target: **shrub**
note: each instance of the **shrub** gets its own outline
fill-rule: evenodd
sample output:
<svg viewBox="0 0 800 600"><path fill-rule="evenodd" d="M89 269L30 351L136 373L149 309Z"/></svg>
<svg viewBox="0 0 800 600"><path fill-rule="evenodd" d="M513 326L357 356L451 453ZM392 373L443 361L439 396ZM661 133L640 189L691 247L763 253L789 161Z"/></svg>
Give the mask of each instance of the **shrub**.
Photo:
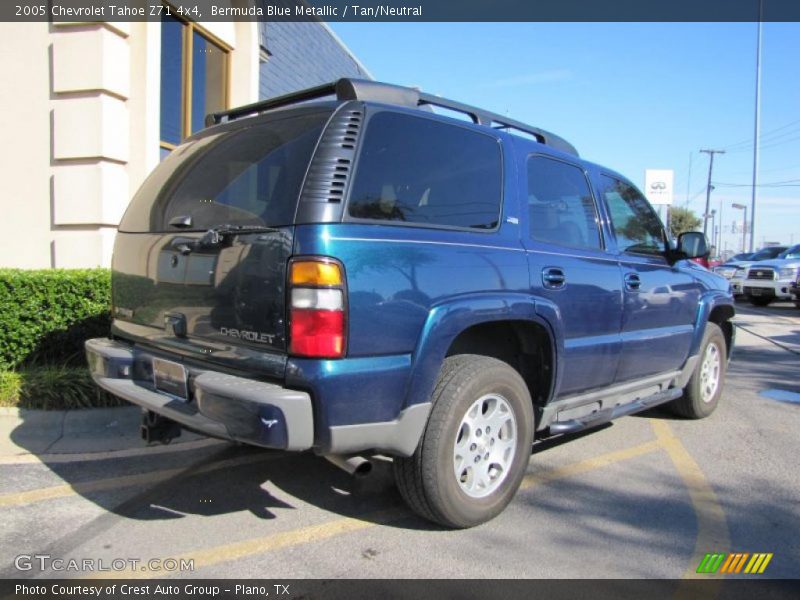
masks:
<svg viewBox="0 0 800 600"><path fill-rule="evenodd" d="M110 272L105 269L59 270L32 270L0 269L0 370L18 369L33 364L41 365L50 364L79 366L85 364L83 344L87 338L106 336L110 326Z"/></svg>
<svg viewBox="0 0 800 600"><path fill-rule="evenodd" d="M87 368L79 367L50 366L52 367L38 367L18 372L0 372L0 406L15 406L20 408L33 409L59 410L98 407L127 406L126 401L120 400L100 389L94 383Z"/></svg>
<svg viewBox="0 0 800 600"><path fill-rule="evenodd" d="M22 377L19 373L7 371L0 371L0 406L18 406L22 384Z"/></svg>

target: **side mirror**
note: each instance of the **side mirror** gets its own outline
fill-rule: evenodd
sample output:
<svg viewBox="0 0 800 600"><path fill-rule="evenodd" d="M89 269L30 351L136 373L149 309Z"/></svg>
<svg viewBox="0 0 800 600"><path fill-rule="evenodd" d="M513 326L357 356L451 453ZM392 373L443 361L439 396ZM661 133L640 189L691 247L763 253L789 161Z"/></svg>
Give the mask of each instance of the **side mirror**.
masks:
<svg viewBox="0 0 800 600"><path fill-rule="evenodd" d="M686 232L679 235L677 247L677 253L683 258L693 259L694 258L707 258L709 255L709 250L707 240L705 236L702 232Z"/></svg>

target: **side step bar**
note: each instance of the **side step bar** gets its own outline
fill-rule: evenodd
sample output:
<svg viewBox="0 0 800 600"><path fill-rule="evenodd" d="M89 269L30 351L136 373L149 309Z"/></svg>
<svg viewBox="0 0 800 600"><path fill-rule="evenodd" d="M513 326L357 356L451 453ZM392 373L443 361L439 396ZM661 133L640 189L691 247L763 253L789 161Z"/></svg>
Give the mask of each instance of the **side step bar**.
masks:
<svg viewBox="0 0 800 600"><path fill-rule="evenodd" d="M598 426L620 417L633 414L679 398L682 394L682 390L678 388L672 388L656 394L621 405L599 411L586 416L566 421L551 423L549 429L551 434L572 433Z"/></svg>

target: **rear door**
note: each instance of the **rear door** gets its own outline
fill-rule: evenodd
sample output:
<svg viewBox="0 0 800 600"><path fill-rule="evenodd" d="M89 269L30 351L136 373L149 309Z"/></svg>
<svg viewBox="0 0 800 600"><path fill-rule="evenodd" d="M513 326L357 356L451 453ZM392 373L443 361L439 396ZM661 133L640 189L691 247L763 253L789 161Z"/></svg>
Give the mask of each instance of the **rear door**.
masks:
<svg viewBox="0 0 800 600"><path fill-rule="evenodd" d="M206 359L224 362L232 357L231 346L286 353L285 300L286 267L293 243L293 222L300 190L312 153L331 111L305 112L300 115L253 119L215 129L178 147L161 163L136 194L120 226L113 261L113 306L116 331L164 348L202 351Z"/></svg>
<svg viewBox="0 0 800 600"><path fill-rule="evenodd" d="M613 175L601 174L598 179L600 192L609 210L610 227L614 235L623 279L624 301L622 327L622 350L616 380L623 382L680 368L687 357L692 338L701 285L679 264L669 265L664 254L667 241L662 223L644 196L630 183Z"/></svg>
<svg viewBox="0 0 800 600"><path fill-rule="evenodd" d="M605 387L614 380L620 349L620 328L622 316L622 297L620 273L616 258L606 250L595 199L586 173L580 164L533 153L525 158L524 176L526 180L522 188L527 191L527 228L524 245L528 252L531 293L555 303L560 314L564 337L564 351L559 396Z"/></svg>

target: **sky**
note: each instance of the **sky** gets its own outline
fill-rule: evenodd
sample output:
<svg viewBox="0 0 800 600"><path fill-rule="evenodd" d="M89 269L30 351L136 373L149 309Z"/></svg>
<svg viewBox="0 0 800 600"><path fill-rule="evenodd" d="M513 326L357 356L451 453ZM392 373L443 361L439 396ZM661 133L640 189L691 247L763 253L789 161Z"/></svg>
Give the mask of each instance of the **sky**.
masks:
<svg viewBox="0 0 800 600"><path fill-rule="evenodd" d="M743 211L732 208L732 203L746 204L750 213L755 117L757 23L330 23L336 33L378 80L419 87L424 91L482 107L554 132L574 144L582 157L621 172L644 190L644 169L674 169L676 206L687 206L699 216L704 214L709 158L701 149L726 150L715 156L710 209L716 209L715 225L723 224L719 250L740 250ZM759 184L756 202L755 247L767 242L800 243L800 23L764 23L762 37ZM733 220L739 221L739 230L732 232Z"/></svg>

